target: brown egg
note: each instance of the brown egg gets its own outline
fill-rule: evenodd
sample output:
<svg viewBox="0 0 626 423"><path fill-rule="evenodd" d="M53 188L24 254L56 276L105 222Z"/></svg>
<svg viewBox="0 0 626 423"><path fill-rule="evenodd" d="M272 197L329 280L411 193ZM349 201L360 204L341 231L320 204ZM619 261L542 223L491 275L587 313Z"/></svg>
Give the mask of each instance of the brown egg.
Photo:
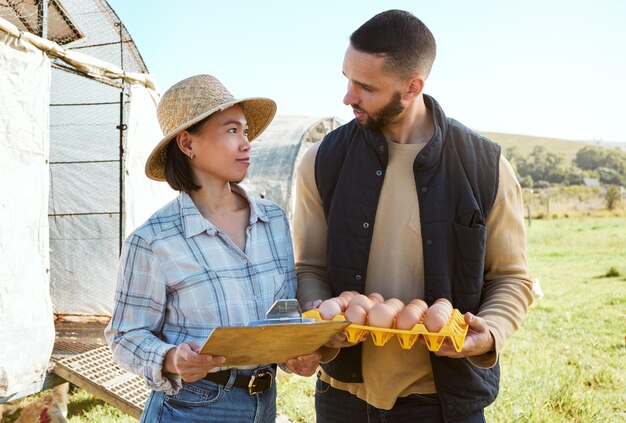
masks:
<svg viewBox="0 0 626 423"><path fill-rule="evenodd" d="M326 300L321 303L318 310L321 317L325 320L330 320L334 317L342 312L340 304L333 298Z"/></svg>
<svg viewBox="0 0 626 423"><path fill-rule="evenodd" d="M437 302L427 309L426 315L424 319L424 324L426 328L429 332L438 332L446 325L450 318L451 311L446 304L439 302L438 304Z"/></svg>
<svg viewBox="0 0 626 423"><path fill-rule="evenodd" d="M361 306L367 313L372 308L373 304L372 300L371 300L366 296L362 294L358 294L358 295L353 296L349 303L349 307L351 305L357 305Z"/></svg>
<svg viewBox="0 0 626 423"><path fill-rule="evenodd" d="M419 323L425 310L423 310L418 306L414 304L408 304L397 314L396 321L396 329L409 330L413 328L413 326Z"/></svg>
<svg viewBox="0 0 626 423"><path fill-rule="evenodd" d="M340 297L344 298L349 302L354 296L360 294L356 291L345 291L341 293L340 293L338 297Z"/></svg>
<svg viewBox="0 0 626 423"><path fill-rule="evenodd" d="M391 306L395 310L396 314L401 310L404 308L405 304L400 300L396 298L392 298L391 299L387 299L384 303Z"/></svg>
<svg viewBox="0 0 626 423"><path fill-rule="evenodd" d="M444 298L440 298L434 301L436 302L433 303L439 303L443 304L451 310L453 308L451 303L448 299Z"/></svg>
<svg viewBox="0 0 626 423"><path fill-rule="evenodd" d="M384 301L384 297L380 294L376 292L375 292L368 294L368 298L374 302L377 303L383 303Z"/></svg>
<svg viewBox="0 0 626 423"><path fill-rule="evenodd" d="M345 319L357 325L365 325L367 317L367 313L361 306L354 304L356 305L349 305L344 314Z"/></svg>
<svg viewBox="0 0 626 423"><path fill-rule="evenodd" d="M340 306L342 312L345 311L348 305L349 301L346 297L338 296L330 299L333 300L337 302Z"/></svg>
<svg viewBox="0 0 626 423"><path fill-rule="evenodd" d="M425 311L428 309L428 306L426 302L420 299L414 299L409 302L409 304L410 304L418 306L421 309Z"/></svg>
<svg viewBox="0 0 626 423"><path fill-rule="evenodd" d="M374 305L373 305L368 314L368 322L369 326L384 328L392 328L396 314L394 308L387 304L383 303L379 303Z"/></svg>

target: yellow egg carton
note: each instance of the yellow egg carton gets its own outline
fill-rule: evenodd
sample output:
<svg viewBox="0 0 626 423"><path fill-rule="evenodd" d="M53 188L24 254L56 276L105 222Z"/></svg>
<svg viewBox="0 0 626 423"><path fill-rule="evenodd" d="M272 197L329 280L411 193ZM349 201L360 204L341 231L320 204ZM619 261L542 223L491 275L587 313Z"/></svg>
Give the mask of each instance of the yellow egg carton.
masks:
<svg viewBox="0 0 626 423"><path fill-rule="evenodd" d="M438 332L429 332L422 323L417 324L410 330L402 330L391 328L387 329L370 326L351 324L344 329L346 337L349 342L355 343L369 334L375 346L383 346L395 335L403 349L411 349L421 334L429 350L434 352L439 350L446 337L449 337L457 353L461 351L468 328L463 315L456 309L453 308L449 322ZM321 317L317 308L302 313L302 317L307 318L311 318L319 321L323 320ZM346 320L343 314L338 314L331 320L336 321L344 321Z"/></svg>

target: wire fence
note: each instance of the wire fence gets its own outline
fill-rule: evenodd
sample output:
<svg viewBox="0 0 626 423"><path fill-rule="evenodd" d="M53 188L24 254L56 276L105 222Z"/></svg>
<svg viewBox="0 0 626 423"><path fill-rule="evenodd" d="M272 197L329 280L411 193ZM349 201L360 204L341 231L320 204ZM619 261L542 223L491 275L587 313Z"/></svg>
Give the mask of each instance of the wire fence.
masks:
<svg viewBox="0 0 626 423"><path fill-rule="evenodd" d="M56 314L108 314L106 304L112 297L118 256L123 238L123 150L128 110L128 90L123 82L90 76L57 58L51 57L52 63L49 112L50 144L49 160L50 168L49 220L50 228L50 265L51 293ZM74 50L109 63L130 72L148 72L146 67L132 39L115 13L104 0L0 0L0 16L23 30L55 42L68 51Z"/></svg>

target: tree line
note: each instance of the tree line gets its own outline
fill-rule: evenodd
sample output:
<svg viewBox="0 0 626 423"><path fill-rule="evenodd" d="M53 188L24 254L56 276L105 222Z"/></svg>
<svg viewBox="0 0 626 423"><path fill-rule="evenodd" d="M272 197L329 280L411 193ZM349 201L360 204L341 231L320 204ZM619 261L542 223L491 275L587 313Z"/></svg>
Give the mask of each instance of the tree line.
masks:
<svg viewBox="0 0 626 423"><path fill-rule="evenodd" d="M601 184L626 186L626 152L618 148L608 148L592 146L586 146L580 149L570 164L566 163L562 154L547 151L544 146L535 146L528 156L521 155L515 146L506 149L505 154L517 172L522 187L535 188L544 188L554 184L569 185L584 185L584 178L594 178L599 180Z"/></svg>

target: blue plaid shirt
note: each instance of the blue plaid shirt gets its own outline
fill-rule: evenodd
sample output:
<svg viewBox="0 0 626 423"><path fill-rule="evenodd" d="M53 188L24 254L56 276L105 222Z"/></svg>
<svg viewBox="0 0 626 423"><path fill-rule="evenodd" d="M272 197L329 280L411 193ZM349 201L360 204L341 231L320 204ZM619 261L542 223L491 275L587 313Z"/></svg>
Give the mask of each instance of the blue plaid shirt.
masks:
<svg viewBox="0 0 626 423"><path fill-rule="evenodd" d="M143 377L149 388L174 394L180 389L181 383L179 376L161 373L166 351L184 342L195 341L202 345L213 327L245 324L252 320L261 320L276 299L295 298L296 284L291 238L287 219L282 209L272 202L249 197L241 187L231 183L233 190L246 198L250 206L250 218L246 233L245 251L241 251L232 240L202 216L187 193L183 193L158 211L128 237L121 253L118 280L112 317L105 334L115 360L124 368Z"/></svg>

